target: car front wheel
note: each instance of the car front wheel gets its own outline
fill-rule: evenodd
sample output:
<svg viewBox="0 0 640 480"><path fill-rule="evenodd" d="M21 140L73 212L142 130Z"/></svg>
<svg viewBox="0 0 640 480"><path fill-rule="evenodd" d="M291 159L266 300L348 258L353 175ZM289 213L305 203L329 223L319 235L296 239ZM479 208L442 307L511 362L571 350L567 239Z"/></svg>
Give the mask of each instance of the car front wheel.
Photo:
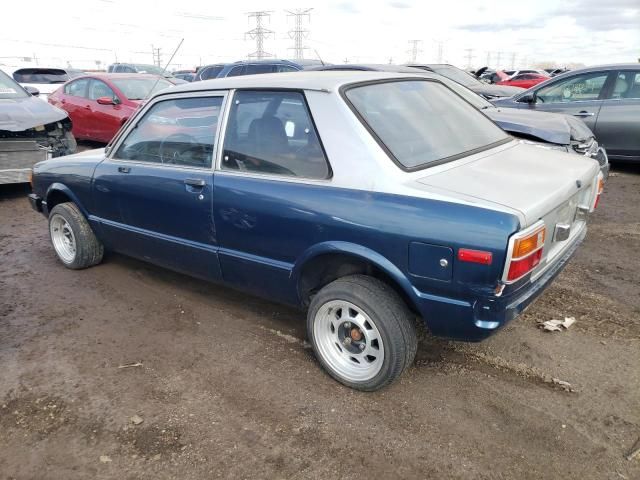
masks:
<svg viewBox="0 0 640 480"><path fill-rule="evenodd" d="M83 269L100 263L103 256L103 245L96 237L89 224L76 205L72 203L62 203L55 206L51 211L49 217L49 229L51 241L58 258L69 269Z"/></svg>
<svg viewBox="0 0 640 480"><path fill-rule="evenodd" d="M308 333L317 358L332 377L350 387L365 391L377 390L395 381L413 361L417 348L417 339L412 314L397 293L385 283L375 278L363 275L354 275L341 278L325 286L314 296L309 309L307 321Z"/></svg>

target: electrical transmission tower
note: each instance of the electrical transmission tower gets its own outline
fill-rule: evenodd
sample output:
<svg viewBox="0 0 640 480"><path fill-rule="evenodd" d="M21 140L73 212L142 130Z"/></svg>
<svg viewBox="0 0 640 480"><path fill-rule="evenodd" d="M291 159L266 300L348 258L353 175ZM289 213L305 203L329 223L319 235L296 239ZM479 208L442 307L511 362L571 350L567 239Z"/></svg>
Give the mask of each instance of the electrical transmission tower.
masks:
<svg viewBox="0 0 640 480"><path fill-rule="evenodd" d="M437 63L441 63L443 62L444 52L444 42L441 40L433 40L436 42L437 46Z"/></svg>
<svg viewBox="0 0 640 480"><path fill-rule="evenodd" d="M288 32L290 38L294 39L294 47L290 48L294 50L294 59L301 60L304 58L304 50L307 48L303 44L304 39L308 37L310 31L303 29L303 21L305 16L310 23L310 13L313 8L307 8L305 9L298 9L291 11L287 10L288 17L294 17L294 29Z"/></svg>
<svg viewBox="0 0 640 480"><path fill-rule="evenodd" d="M153 64L159 67L161 67L161 50L160 48L156 48L152 45Z"/></svg>
<svg viewBox="0 0 640 480"><path fill-rule="evenodd" d="M410 55L410 62L414 64L417 60L418 54L423 51L419 48L419 45L423 42L420 40L415 39L413 40L409 40L410 49L407 51Z"/></svg>
<svg viewBox="0 0 640 480"><path fill-rule="evenodd" d="M245 38L248 37L256 41L256 50L248 55L249 58L255 58L260 59L268 57L273 57L273 55L264 51L264 39L270 36L274 36L274 32L268 29L263 26L263 19L268 19L271 12L265 11L247 12L248 19L255 18L256 26L251 30L245 32Z"/></svg>
<svg viewBox="0 0 640 480"><path fill-rule="evenodd" d="M472 65L472 61L475 56L473 55L474 49L472 48L468 48L464 50L468 53L466 54L467 64L467 68L470 69Z"/></svg>

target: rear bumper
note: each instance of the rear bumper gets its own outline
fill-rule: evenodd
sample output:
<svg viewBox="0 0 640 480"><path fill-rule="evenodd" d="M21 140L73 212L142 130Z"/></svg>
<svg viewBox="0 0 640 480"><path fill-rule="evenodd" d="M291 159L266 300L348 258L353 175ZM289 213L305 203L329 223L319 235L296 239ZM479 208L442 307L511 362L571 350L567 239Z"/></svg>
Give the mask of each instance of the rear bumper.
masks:
<svg viewBox="0 0 640 480"><path fill-rule="evenodd" d="M550 284L564 268L573 256L586 235L586 228L574 242L553 265L548 268L541 276L519 288L510 294L506 294L500 297L492 296L479 297L471 301L461 301L440 297L435 297L418 292L419 304L419 309L429 329L434 335L462 341L480 341L490 336L505 325L519 316Z"/></svg>

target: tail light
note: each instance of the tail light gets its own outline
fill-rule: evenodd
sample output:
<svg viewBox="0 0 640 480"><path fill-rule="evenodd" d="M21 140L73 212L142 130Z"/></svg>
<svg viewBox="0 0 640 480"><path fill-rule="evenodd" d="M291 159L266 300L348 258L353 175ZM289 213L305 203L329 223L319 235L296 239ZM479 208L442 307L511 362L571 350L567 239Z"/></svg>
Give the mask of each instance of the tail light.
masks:
<svg viewBox="0 0 640 480"><path fill-rule="evenodd" d="M521 278L534 269L541 262L546 233L546 228L542 221L532 227L514 235L511 239L509 245L509 250L507 253L507 262L505 266L505 271L504 280L508 283L514 282Z"/></svg>
<svg viewBox="0 0 640 480"><path fill-rule="evenodd" d="M603 192L604 188L604 178L602 174L603 173L599 173L597 183L597 188L595 197L593 203L592 210L595 210L599 204L600 198Z"/></svg>

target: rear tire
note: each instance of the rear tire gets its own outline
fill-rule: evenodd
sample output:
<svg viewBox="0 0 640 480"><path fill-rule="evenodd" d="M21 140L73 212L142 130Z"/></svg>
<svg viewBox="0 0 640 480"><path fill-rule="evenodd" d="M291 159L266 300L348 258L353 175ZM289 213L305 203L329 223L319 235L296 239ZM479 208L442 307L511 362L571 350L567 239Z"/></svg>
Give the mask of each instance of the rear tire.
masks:
<svg viewBox="0 0 640 480"><path fill-rule="evenodd" d="M326 371L335 379L349 387L365 391L374 391L393 383L413 361L417 350L417 338L413 316L407 306L392 288L378 279L364 275L353 275L338 279L322 288L313 298L307 315L307 329L315 354Z"/></svg>
<svg viewBox="0 0 640 480"><path fill-rule="evenodd" d="M103 257L104 249L92 230L88 222L74 203L67 202L56 205L49 214L49 231L52 244L58 257L65 267L72 269L83 269L100 263Z"/></svg>

